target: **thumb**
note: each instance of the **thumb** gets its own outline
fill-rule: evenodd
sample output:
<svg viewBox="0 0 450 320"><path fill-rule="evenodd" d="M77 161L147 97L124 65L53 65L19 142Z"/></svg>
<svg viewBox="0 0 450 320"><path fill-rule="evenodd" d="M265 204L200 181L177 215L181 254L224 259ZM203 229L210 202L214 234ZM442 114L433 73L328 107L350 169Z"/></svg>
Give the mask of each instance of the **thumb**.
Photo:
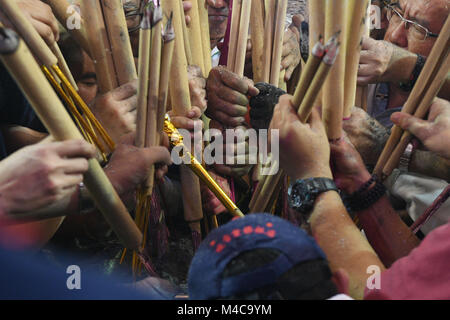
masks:
<svg viewBox="0 0 450 320"><path fill-rule="evenodd" d="M313 108L310 115L308 122L310 125L311 129L317 132L324 131L325 131L322 120L317 109L315 108Z"/></svg>
<svg viewBox="0 0 450 320"><path fill-rule="evenodd" d="M406 113L401 112L397 112L391 115L391 121L397 125L403 129L408 131L419 139L423 141L426 137L426 131L430 124L426 121L418 118Z"/></svg>
<svg viewBox="0 0 450 320"><path fill-rule="evenodd" d="M147 148L145 153L147 162L153 164L159 163L163 163L167 165L171 165L173 163L172 162L169 151L164 147L157 146L159 147L155 147Z"/></svg>

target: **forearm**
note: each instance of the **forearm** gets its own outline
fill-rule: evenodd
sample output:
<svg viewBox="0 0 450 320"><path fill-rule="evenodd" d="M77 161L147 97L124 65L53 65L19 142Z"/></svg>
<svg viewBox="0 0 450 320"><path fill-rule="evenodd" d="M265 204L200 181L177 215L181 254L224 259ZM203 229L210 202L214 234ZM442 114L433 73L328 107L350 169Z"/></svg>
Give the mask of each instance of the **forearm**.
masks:
<svg viewBox="0 0 450 320"><path fill-rule="evenodd" d="M396 83L410 80L412 74L417 61L417 55L407 50L394 46L394 50L387 69L384 74L380 76L379 82L396 82Z"/></svg>
<svg viewBox="0 0 450 320"><path fill-rule="evenodd" d="M391 206L387 197L384 196L368 209L358 212L358 217L362 227L371 245L375 250L379 257L387 268L398 259L409 254L412 250L420 244L420 241L401 219Z"/></svg>
<svg viewBox="0 0 450 320"><path fill-rule="evenodd" d="M337 192L328 192L319 196L311 216L310 221L311 230L314 237L327 256L332 272L342 268L349 274L350 278L349 290L351 295L355 298L362 299L368 277L367 268L372 265L378 265L382 271L385 268L370 245L355 225L349 216Z"/></svg>
<svg viewBox="0 0 450 320"><path fill-rule="evenodd" d="M450 161L447 160L439 156L434 153L427 151L417 150L412 153L409 169L409 171L414 172L428 176L450 181Z"/></svg>

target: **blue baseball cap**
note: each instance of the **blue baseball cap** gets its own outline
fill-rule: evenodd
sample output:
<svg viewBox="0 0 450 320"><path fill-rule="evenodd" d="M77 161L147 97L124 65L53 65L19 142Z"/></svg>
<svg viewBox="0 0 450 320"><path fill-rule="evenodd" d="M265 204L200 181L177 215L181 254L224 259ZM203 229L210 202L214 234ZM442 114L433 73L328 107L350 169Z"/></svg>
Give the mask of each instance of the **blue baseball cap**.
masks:
<svg viewBox="0 0 450 320"><path fill-rule="evenodd" d="M270 214L250 214L242 218L234 220L212 231L200 245L191 263L188 278L188 291L190 299L200 300L226 298L238 294L252 291L274 283L278 278L293 267L302 262L321 259L326 260L326 256L312 237L308 236L306 232L287 221ZM224 278L223 273L229 262L244 252L265 248L278 250L280 254L273 262L247 272Z"/></svg>

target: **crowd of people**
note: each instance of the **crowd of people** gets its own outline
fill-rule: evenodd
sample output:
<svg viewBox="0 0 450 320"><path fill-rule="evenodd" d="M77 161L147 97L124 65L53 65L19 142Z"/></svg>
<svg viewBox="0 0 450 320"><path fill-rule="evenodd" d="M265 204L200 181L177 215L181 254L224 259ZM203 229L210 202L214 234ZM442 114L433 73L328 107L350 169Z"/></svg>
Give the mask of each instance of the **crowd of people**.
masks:
<svg viewBox="0 0 450 320"><path fill-rule="evenodd" d="M382 8L381 28L363 39L358 74L358 85L368 85L367 110L354 106L351 117L343 120L343 137L336 141L329 141L321 117L320 105L314 109L307 123L300 120L288 94L280 89L252 81L251 37L248 42L245 77L241 77L221 65L227 50L224 40L231 11L229 0L207 0L213 68L206 79L196 65L188 68L192 111L182 116L168 112L174 126L191 131L203 125L202 118L209 117L210 128L249 128L254 127L279 131L280 166L289 178L289 184L282 188L274 213L251 213L245 212L254 191L257 166L249 164L215 164L207 168L214 180L230 195L245 214L244 218L234 219L206 185L201 185L204 217L216 216L220 226L206 234L199 248L193 246L188 225L183 218L183 205L179 169L172 162L168 145L146 148L135 148L138 84L137 79L106 93L99 92L94 62L78 43L59 25L50 7L42 0L14 0L48 45L58 43L73 75L80 95L118 146L102 168L132 215L136 206L136 190L149 177L151 165L156 165L158 192L154 194L146 246L157 274L131 276L129 262L120 262L124 248L92 200L82 181L89 166L88 160L97 156L96 148L84 140L54 141L4 66L0 65L0 298L99 299L349 299L450 299L450 279L446 271L450 265L450 202L445 200L417 232L410 228L447 188L450 177L450 91L448 77L430 108L426 119L419 119L401 111L450 13L450 0L428 0L371 1ZM281 67L289 90L308 58L308 17L297 14L285 32ZM389 137L393 124L411 133L416 138L403 156L401 165L384 181L371 173ZM146 0L123 0L133 52L137 61L139 50L139 28ZM82 276L83 290L69 290L66 286L68 265L76 265L87 270ZM186 23L190 21L191 0L183 0ZM14 28L5 17L0 8L0 20L5 27ZM239 147L224 145L224 150ZM224 144L236 143L224 138Z"/></svg>

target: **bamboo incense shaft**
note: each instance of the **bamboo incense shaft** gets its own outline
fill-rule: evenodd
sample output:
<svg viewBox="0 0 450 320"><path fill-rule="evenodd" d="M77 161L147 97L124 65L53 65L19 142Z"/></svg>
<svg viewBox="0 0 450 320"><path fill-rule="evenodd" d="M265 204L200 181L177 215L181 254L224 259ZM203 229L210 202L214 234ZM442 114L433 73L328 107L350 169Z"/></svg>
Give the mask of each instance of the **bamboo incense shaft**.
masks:
<svg viewBox="0 0 450 320"><path fill-rule="evenodd" d="M327 133L329 140L335 140L341 138L342 134L342 122L344 107L344 92L345 70L346 44L346 1L342 0L327 0L325 31L325 38L329 39L335 34L340 31L341 39L341 52L336 61L324 85L323 94L323 104L322 117Z"/></svg>
<svg viewBox="0 0 450 320"><path fill-rule="evenodd" d="M325 54L325 48L319 40L314 46L311 51L311 54L302 72L292 100L293 105L298 109L305 96L306 93L320 65Z"/></svg>
<svg viewBox="0 0 450 320"><path fill-rule="evenodd" d="M127 83L138 78L132 49L125 15L122 0L102 0L101 3L105 24L111 47L113 60L119 86Z"/></svg>
<svg viewBox="0 0 450 320"><path fill-rule="evenodd" d="M323 59L306 94L299 107L298 112L299 117L302 122L305 123L307 122L321 89L330 73L333 65L338 55L339 50L337 46L335 48L331 49Z"/></svg>
<svg viewBox="0 0 450 320"><path fill-rule="evenodd" d="M51 50L57 58L58 60L58 65L65 75L67 79L68 79L75 90L77 91L79 90L71 72L65 59L57 43L55 42L50 48Z"/></svg>
<svg viewBox="0 0 450 320"><path fill-rule="evenodd" d="M69 139L82 139L81 135L66 110L39 68L30 52L24 43L21 40L19 46L15 52L2 55L2 60L16 81L41 120L44 124L49 132L56 140L61 141ZM89 161L89 169L84 178L84 182L89 190L97 206L103 214L120 239L127 248L134 249L139 249L142 239L142 235L135 225L128 212L105 174L99 164L94 158Z"/></svg>
<svg viewBox="0 0 450 320"><path fill-rule="evenodd" d="M282 170L279 170L278 173L273 173L266 178L264 185L263 185L259 196L256 200L251 210L252 213L263 213L267 207L276 188L283 176ZM279 164L275 162L273 164L275 168Z"/></svg>
<svg viewBox="0 0 450 320"><path fill-rule="evenodd" d="M357 78L361 47L362 35L365 28L367 7L369 3L368 0L348 0L350 4L349 7L349 11L347 15L347 40L348 38L346 53L345 89L344 94L344 117L347 118L351 116L351 110L355 104L357 83Z"/></svg>
<svg viewBox="0 0 450 320"><path fill-rule="evenodd" d="M264 67L263 76L263 81L269 83L270 83L270 78L271 65L272 57L273 41L274 29L275 31L274 21L275 17L274 16L276 9L276 0L269 0L266 4L266 11L264 34L264 54L263 63ZM273 85L277 86L279 83L271 83Z"/></svg>
<svg viewBox="0 0 450 320"><path fill-rule="evenodd" d="M239 37L239 32L240 28L239 26L241 14L242 0L233 0L231 19L231 26L230 33L229 46L227 64L228 69L232 71L235 70L235 65L237 49L237 45Z"/></svg>
<svg viewBox="0 0 450 320"><path fill-rule="evenodd" d="M188 29L188 33L193 62L193 64L201 68L203 75L206 71L204 63L204 59L202 39L202 31L200 25L200 21L198 3L196 0L191 1L192 8L189 12L191 19L190 24L187 29Z"/></svg>
<svg viewBox="0 0 450 320"><path fill-rule="evenodd" d="M252 58L253 76L255 83L263 81L263 64L264 42L264 9L264 0L253 0L250 20L251 30L252 54Z"/></svg>
<svg viewBox="0 0 450 320"><path fill-rule="evenodd" d="M84 0L80 3L82 15L85 19L87 36L89 44L91 55L94 61L98 85L100 93L106 93L118 87L118 83L108 36L106 31L100 4L97 0Z"/></svg>
<svg viewBox="0 0 450 320"><path fill-rule="evenodd" d="M58 60L43 39L38 33L29 20L27 19L18 6L15 0L0 0L0 10L4 12L10 21L27 44L31 51L43 65L49 68L58 63Z"/></svg>
<svg viewBox="0 0 450 320"><path fill-rule="evenodd" d="M421 101L417 109L414 114L414 116L421 119L425 117L428 112L433 101L441 89L447 77L448 73L450 69L450 56L447 52L447 56L444 63L438 70L438 72L435 77L433 76L433 80L430 85L424 97ZM392 172L397 166L408 144L411 140L413 138L412 134L408 132L404 132L399 142L392 153L383 170L383 176L389 176Z"/></svg>
<svg viewBox="0 0 450 320"><path fill-rule="evenodd" d="M366 111L367 111L368 104L367 106L368 92L368 85L357 85L355 101L355 106L359 107ZM370 37L371 19L371 5L369 4L367 8L365 23L365 25L362 33L363 37Z"/></svg>
<svg viewBox="0 0 450 320"><path fill-rule="evenodd" d="M287 10L287 0L278 0L277 5L275 22L275 26L273 46L272 50L273 50L272 56L271 69L270 82L278 87L280 80L280 69L282 58L283 43L285 27L285 22Z"/></svg>
<svg viewBox="0 0 450 320"><path fill-rule="evenodd" d="M166 27L163 37L163 44L161 66L160 81L159 94L158 107L158 111L157 132L162 134L164 127L164 123L169 90L170 73L173 55L174 47L174 43L175 35L172 24L172 19L170 19Z"/></svg>
<svg viewBox="0 0 450 320"><path fill-rule="evenodd" d="M188 31L186 23L186 18L184 10L182 5L182 1L178 1L179 7L180 5L180 10L182 18L182 23L184 46L186 56L187 64L189 65L193 65L193 60L190 42L189 43L189 38Z"/></svg>
<svg viewBox="0 0 450 320"><path fill-rule="evenodd" d="M202 47L203 55L203 61L205 69L204 77L208 77L209 73L212 68L211 49L210 35L209 24L208 5L206 0L197 0L198 4L200 24L201 35L203 48Z"/></svg>
<svg viewBox="0 0 450 320"><path fill-rule="evenodd" d="M234 72L241 77L244 75L245 61L246 56L248 39L250 22L250 18L252 2L251 0L242 0L241 13L239 25L238 41L236 51L234 66Z"/></svg>
<svg viewBox="0 0 450 320"><path fill-rule="evenodd" d="M150 64L151 36L151 27L148 12L145 12L141 25L139 47L139 56L138 67L139 71L138 78L138 92L137 115L137 123L135 145L140 148L145 147L146 126L147 112L148 88Z"/></svg>
<svg viewBox="0 0 450 320"><path fill-rule="evenodd" d="M167 1L163 3L163 8L166 16L170 16L173 11L173 25L176 36L174 46L174 50L170 75L171 79L169 86L169 90L171 101L172 109L176 115L185 115L190 111L191 107L190 96L188 82L186 54L185 55L184 44L180 5L175 1ZM190 224L190 229L201 234L201 227L199 222L203 217L201 197L199 180L191 170L183 164L180 168L181 187L183 198L185 220Z"/></svg>
<svg viewBox="0 0 450 320"><path fill-rule="evenodd" d="M51 7L54 14L57 19L66 29L82 48L90 56L89 45L87 38L84 21L78 14L74 12L69 10L72 5L66 0L44 0L45 4L46 3ZM77 15L76 19L80 19L80 28L77 27L73 28L68 26L68 23L75 13Z"/></svg>
<svg viewBox="0 0 450 320"><path fill-rule="evenodd" d="M158 15L159 21L152 27L152 41L151 45L150 68L149 76L148 97L147 111L146 132L145 147L151 147L159 145L157 128L158 110L159 91L160 71L161 66L162 32L161 26L162 22L162 11L160 7L156 7L153 22ZM151 196L153 189L155 168L153 164L150 169L150 172L146 182L147 195ZM159 17L157 11L159 10L160 13Z"/></svg>
<svg viewBox="0 0 450 320"><path fill-rule="evenodd" d="M326 4L326 0L314 0L308 1L309 9L309 41L310 41L309 45L310 51L311 51L317 41L325 35L325 18Z"/></svg>
<svg viewBox="0 0 450 320"><path fill-rule="evenodd" d="M450 35L450 19L447 18L446 22L428 57L423 69L419 76L415 85L401 111L405 113L413 114L424 95L424 90L428 87L430 82L432 79L433 72L435 72L440 60L442 61L442 54L444 50L448 50ZM382 171L394 149L402 135L403 131L400 127L394 125L389 138L378 160L374 170L375 174L381 177Z"/></svg>

